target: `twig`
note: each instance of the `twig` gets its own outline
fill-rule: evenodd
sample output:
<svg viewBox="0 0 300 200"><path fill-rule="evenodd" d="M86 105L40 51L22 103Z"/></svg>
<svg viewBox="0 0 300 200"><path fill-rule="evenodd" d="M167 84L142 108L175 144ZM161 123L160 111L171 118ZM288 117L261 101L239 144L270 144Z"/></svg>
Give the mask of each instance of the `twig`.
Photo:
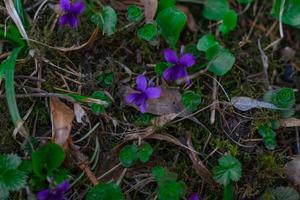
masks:
<svg viewBox="0 0 300 200"><path fill-rule="evenodd" d="M262 63L263 65L263 69L266 81L266 87L269 89L271 89L269 81L268 72L269 65L269 61L267 56L264 51L261 47L260 39L258 39L258 46L261 56Z"/></svg>
<svg viewBox="0 0 300 200"><path fill-rule="evenodd" d="M213 78L213 89L212 96L212 100L214 103L217 99L217 81L216 76L214 80ZM215 120L216 109L217 105L215 104L213 104L212 108L211 106L211 110L210 123L213 124L214 124Z"/></svg>
<svg viewBox="0 0 300 200"><path fill-rule="evenodd" d="M283 38L284 36L283 28L282 23L282 17L284 10L285 0L282 0L281 2L279 16L279 26L280 38Z"/></svg>

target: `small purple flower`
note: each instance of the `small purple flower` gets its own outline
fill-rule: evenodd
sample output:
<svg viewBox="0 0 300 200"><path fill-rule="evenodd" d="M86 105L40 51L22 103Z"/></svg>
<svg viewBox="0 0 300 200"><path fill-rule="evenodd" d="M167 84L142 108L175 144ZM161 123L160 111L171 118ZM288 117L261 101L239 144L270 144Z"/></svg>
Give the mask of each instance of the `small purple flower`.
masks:
<svg viewBox="0 0 300 200"><path fill-rule="evenodd" d="M79 24L77 16L82 13L85 9L85 5L84 2L76 1L77 2L72 2L69 0L60 0L60 7L64 13L60 18L59 20L59 24L62 26L69 24L72 28L76 28L78 25Z"/></svg>
<svg viewBox="0 0 300 200"><path fill-rule="evenodd" d="M64 194L70 187L70 183L67 181L65 181L60 184L54 189L45 189L41 191L37 194L37 199L40 200L67 200L67 199L64 195Z"/></svg>
<svg viewBox="0 0 300 200"><path fill-rule="evenodd" d="M161 93L161 89L158 87L148 87L147 80L145 76L143 75L139 75L136 80L136 91L126 96L126 102L135 104L139 108L142 113L145 113L147 106L147 100L150 99L156 99L160 97Z"/></svg>
<svg viewBox="0 0 300 200"><path fill-rule="evenodd" d="M199 197L197 193L193 193L188 199L189 200L199 200Z"/></svg>
<svg viewBox="0 0 300 200"><path fill-rule="evenodd" d="M167 62L172 64L172 66L166 69L163 74L163 78L168 81L173 81L177 80L181 78L185 78L185 79L187 86L190 82L188 75L187 70L188 67L192 67L196 62L196 60L194 56L192 54L186 53L181 52L181 56L182 57L178 58L176 52L171 49L165 49L164 52L164 57Z"/></svg>

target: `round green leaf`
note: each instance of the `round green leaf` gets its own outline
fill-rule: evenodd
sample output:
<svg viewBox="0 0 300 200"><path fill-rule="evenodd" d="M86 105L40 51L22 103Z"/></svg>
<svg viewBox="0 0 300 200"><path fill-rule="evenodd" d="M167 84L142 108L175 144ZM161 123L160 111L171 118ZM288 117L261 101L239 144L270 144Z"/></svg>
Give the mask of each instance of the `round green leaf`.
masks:
<svg viewBox="0 0 300 200"><path fill-rule="evenodd" d="M208 70L216 75L221 76L225 75L233 66L235 62L235 57L226 49L220 49L213 58L210 62L210 64Z"/></svg>
<svg viewBox="0 0 300 200"><path fill-rule="evenodd" d="M92 14L91 20L93 23L100 27L103 32L109 36L110 36L115 33L117 21L117 15L114 9L110 6L104 6L101 13L97 13L93 15Z"/></svg>
<svg viewBox="0 0 300 200"><path fill-rule="evenodd" d="M150 41L154 40L157 36L158 35L158 31L157 26L153 23L148 23L146 24L139 29L138 28L137 34L138 38L142 39L146 41Z"/></svg>
<svg viewBox="0 0 300 200"><path fill-rule="evenodd" d="M42 178L46 177L49 172L50 174L53 170L58 168L63 162L65 158L65 154L63 149L58 145L54 143L48 143L47 145L39 149L32 154L32 165L34 173L38 176Z"/></svg>
<svg viewBox="0 0 300 200"><path fill-rule="evenodd" d="M231 31L234 30L237 24L237 18L238 18L237 14L234 10L230 10L226 12L223 17L223 21L221 25L219 26L219 30L222 34L226 34Z"/></svg>
<svg viewBox="0 0 300 200"><path fill-rule="evenodd" d="M211 34L207 34L203 36L198 40L197 47L197 48L199 51L203 51L205 52L209 49L215 46L219 46L219 44L215 37Z"/></svg>
<svg viewBox="0 0 300 200"><path fill-rule="evenodd" d="M219 183L223 185L227 185L231 182L229 181L237 181L240 179L241 175L241 165L239 161L240 160L238 160L232 156L228 155L224 155L226 156L221 157L218 161L219 164L213 170L214 179Z"/></svg>
<svg viewBox="0 0 300 200"><path fill-rule="evenodd" d="M266 124L261 125L258 129L258 133L262 136L265 146L268 150L274 150L276 146L277 141L276 140L276 132L275 132Z"/></svg>
<svg viewBox="0 0 300 200"><path fill-rule="evenodd" d="M124 195L123 195L119 186L113 183L100 183L91 189L88 193L85 199L88 200L125 200Z"/></svg>
<svg viewBox="0 0 300 200"><path fill-rule="evenodd" d="M156 19L156 21L158 25L161 30L161 33L163 37L166 41L171 47L175 47L178 40L181 32L187 21L187 18L183 12L175 7L170 7L165 9L158 13L158 15Z"/></svg>
<svg viewBox="0 0 300 200"><path fill-rule="evenodd" d="M133 144L131 145L127 145L123 147L119 154L119 158L121 162L124 167L131 167L136 161L138 157L138 149L137 145Z"/></svg>
<svg viewBox="0 0 300 200"><path fill-rule="evenodd" d="M207 0L206 2L203 10L202 13L205 18L209 20L222 20L224 15L229 9L229 7L228 0Z"/></svg>
<svg viewBox="0 0 300 200"><path fill-rule="evenodd" d="M183 182L171 181L165 181L159 185L158 198L160 200L179 200L183 197L185 190L185 186Z"/></svg>
<svg viewBox="0 0 300 200"><path fill-rule="evenodd" d="M176 1L177 0L159 0L158 4L158 8L157 11L159 12L167 8L171 7L175 7Z"/></svg>
<svg viewBox="0 0 300 200"><path fill-rule="evenodd" d="M197 110L197 108L201 102L201 96L192 91L185 91L183 95L182 96L182 101L184 106L188 111L192 112L196 110Z"/></svg>
<svg viewBox="0 0 300 200"><path fill-rule="evenodd" d="M155 166L157 167L152 168L152 175L157 182L159 182L162 177L166 175L167 171L165 168L159 166Z"/></svg>
<svg viewBox="0 0 300 200"><path fill-rule="evenodd" d="M144 163L148 162L153 152L153 149L149 143L146 143L142 144L139 148L138 153L138 157L140 161Z"/></svg>
<svg viewBox="0 0 300 200"><path fill-rule="evenodd" d="M285 0L284 5L283 13L281 18L283 23L299 28L300 28L300 11L299 13L300 7L300 1L298 0ZM283 2L283 0L276 0L274 3L270 14L278 20L280 19L280 16L281 6Z"/></svg>
<svg viewBox="0 0 300 200"><path fill-rule="evenodd" d="M139 9L141 8L135 5L130 5L129 7L128 5L126 17L129 22L137 22L143 19L143 14L141 9Z"/></svg>

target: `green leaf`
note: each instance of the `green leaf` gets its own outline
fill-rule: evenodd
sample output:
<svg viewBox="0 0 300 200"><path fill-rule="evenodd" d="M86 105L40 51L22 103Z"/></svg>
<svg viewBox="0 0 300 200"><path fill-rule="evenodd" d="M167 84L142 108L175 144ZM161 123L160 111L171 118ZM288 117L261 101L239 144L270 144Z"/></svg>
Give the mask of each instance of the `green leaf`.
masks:
<svg viewBox="0 0 300 200"><path fill-rule="evenodd" d="M160 200L179 200L183 197L185 190L185 186L183 182L171 181L165 181L159 185L158 198Z"/></svg>
<svg viewBox="0 0 300 200"><path fill-rule="evenodd" d="M138 157L141 162L144 163L148 162L150 158L153 153L153 149L149 143L143 143L139 148L138 153Z"/></svg>
<svg viewBox="0 0 300 200"><path fill-rule="evenodd" d="M207 34L203 36L198 40L197 47L197 48L199 51L203 51L205 52L211 48L217 46L219 46L219 42L216 39L212 34Z"/></svg>
<svg viewBox="0 0 300 200"><path fill-rule="evenodd" d="M230 10L226 12L223 17L223 21L221 25L219 26L219 30L222 34L226 34L231 31L234 30L237 24L237 18L238 18L237 14L234 10Z"/></svg>
<svg viewBox="0 0 300 200"><path fill-rule="evenodd" d="M137 34L138 38L139 38L146 41L151 41L155 39L158 35L158 31L157 27L155 23L148 23L146 24L140 28L138 29Z"/></svg>
<svg viewBox="0 0 300 200"><path fill-rule="evenodd" d="M26 13L24 9L23 2L22 0L13 0L13 2L17 12L24 27L27 29L29 25L29 23L25 15L26 15Z"/></svg>
<svg viewBox="0 0 300 200"><path fill-rule="evenodd" d="M156 19L156 21L161 30L161 33L163 37L166 41L171 47L175 47L178 40L181 32L187 21L187 18L183 12L174 7L170 7L165 9L158 13L158 15Z"/></svg>
<svg viewBox="0 0 300 200"><path fill-rule="evenodd" d="M300 197L297 191L294 189L290 187L286 187L281 186L271 189L268 190L263 194L261 199L266 200L264 199L281 200L299 200L300 198Z"/></svg>
<svg viewBox="0 0 300 200"><path fill-rule="evenodd" d="M166 175L167 171L165 168L159 166L155 166L157 167L152 168L152 175L155 181L156 180L158 182L160 181L162 177Z"/></svg>
<svg viewBox="0 0 300 200"><path fill-rule="evenodd" d="M237 2L243 4L247 4L253 2L255 0L237 0Z"/></svg>
<svg viewBox="0 0 300 200"><path fill-rule="evenodd" d="M296 27L296 28L300 28L300 0L284 0L284 7L282 17L282 22L289 25ZM274 4L273 5L271 12L271 15L278 20L280 19L279 15L280 17L281 6L283 2L283 0L276 0Z"/></svg>
<svg viewBox="0 0 300 200"><path fill-rule="evenodd" d="M223 195L223 200L233 200L234 198L234 193L232 183L228 183L230 184L224 186Z"/></svg>
<svg viewBox="0 0 300 200"><path fill-rule="evenodd" d="M14 154L9 154L7 155L0 155L0 171L3 171L7 169L17 169L20 164L21 164L21 160L20 157Z"/></svg>
<svg viewBox="0 0 300 200"><path fill-rule="evenodd" d="M91 20L92 22L101 28L102 32L107 35L110 36L114 34L116 30L117 20L117 15L114 9L110 6L104 6L101 13L97 13L93 15L92 14Z"/></svg>
<svg viewBox="0 0 300 200"><path fill-rule="evenodd" d="M157 13L158 12L159 12L167 8L171 7L175 7L176 1L177 0L159 0L158 5Z"/></svg>
<svg viewBox="0 0 300 200"><path fill-rule="evenodd" d="M185 91L182 96L182 98L181 96L182 102L184 106L188 111L192 112L196 110L197 110L197 109L201 102L201 96L192 91Z"/></svg>
<svg viewBox="0 0 300 200"><path fill-rule="evenodd" d="M111 103L111 101L106 95L103 91L95 91L90 97L90 98L97 99L108 102L109 106ZM105 107L102 105L100 105L96 103L89 103L89 107L90 106L93 113L97 115L101 114L105 112Z"/></svg>
<svg viewBox="0 0 300 200"><path fill-rule="evenodd" d="M9 196L9 190L5 187L6 186L2 184L0 180L0 200L7 200Z"/></svg>
<svg viewBox="0 0 300 200"><path fill-rule="evenodd" d="M165 62L159 62L161 63L157 63L154 70L158 75L162 76L164 71L166 70L164 69L166 69L171 66L173 66L169 63Z"/></svg>
<svg viewBox="0 0 300 200"><path fill-rule="evenodd" d="M123 147L119 154L119 159L124 167L131 167L136 161L138 157L138 149L137 145L133 144L131 145L127 145Z"/></svg>
<svg viewBox="0 0 300 200"><path fill-rule="evenodd" d="M111 86L113 82L114 79L113 74L114 73L103 73L99 76L98 80L101 81L101 85L103 85L105 87Z"/></svg>
<svg viewBox="0 0 300 200"><path fill-rule="evenodd" d="M42 147L36 151L32 154L32 164L34 173L38 176L42 178L44 178L50 173L54 170L61 166L65 158L65 154L63 149L58 145L54 143L48 143L47 145Z"/></svg>
<svg viewBox="0 0 300 200"><path fill-rule="evenodd" d="M276 140L276 132L275 132L266 124L261 125L258 129L258 132L263 138L264 143L265 147L269 150L274 150L276 146L277 141Z"/></svg>
<svg viewBox="0 0 300 200"><path fill-rule="evenodd" d="M139 113L138 115L134 115L133 118L134 124L138 125L139 126L149 126L151 122L151 121L155 116L153 114L147 113Z"/></svg>
<svg viewBox="0 0 300 200"><path fill-rule="evenodd" d="M227 0L207 0L206 2L203 10L202 13L205 18L209 20L222 20L224 15L228 12L229 8L229 5Z"/></svg>
<svg viewBox="0 0 300 200"><path fill-rule="evenodd" d="M7 40L13 44L13 45L18 46L25 46L26 42L22 39L21 33L20 35L18 28L15 25L9 24L5 33L4 27L0 27L0 38L6 40Z"/></svg>
<svg viewBox="0 0 300 200"><path fill-rule="evenodd" d="M228 155L225 155L218 160L218 166L214 167L213 171L214 179L219 183L225 186L226 185L227 185L232 181L237 181L240 179L241 175L241 165L239 161L240 160L238 160L232 156Z"/></svg>
<svg viewBox="0 0 300 200"><path fill-rule="evenodd" d="M220 49L213 58L210 62L208 70L216 75L221 76L225 75L233 66L235 62L235 57L226 49Z"/></svg>
<svg viewBox="0 0 300 200"><path fill-rule="evenodd" d="M273 104L280 108L287 108L289 109L293 107L295 103L295 96L294 92L292 88L282 88L273 92L272 93L271 100Z"/></svg>
<svg viewBox="0 0 300 200"><path fill-rule="evenodd" d="M88 200L125 200L124 195L123 195L119 186L113 183L100 183L91 189L88 193L85 199Z"/></svg>
<svg viewBox="0 0 300 200"><path fill-rule="evenodd" d="M137 22L142 20L143 18L143 14L141 9L139 9L141 8L135 5L130 5L129 7L128 5L126 17L129 22Z"/></svg>

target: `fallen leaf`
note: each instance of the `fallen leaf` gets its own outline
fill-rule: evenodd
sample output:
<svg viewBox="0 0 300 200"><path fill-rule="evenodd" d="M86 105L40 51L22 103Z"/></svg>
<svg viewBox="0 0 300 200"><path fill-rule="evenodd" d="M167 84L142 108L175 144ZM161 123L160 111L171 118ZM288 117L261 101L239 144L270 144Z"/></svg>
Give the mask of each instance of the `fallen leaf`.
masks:
<svg viewBox="0 0 300 200"><path fill-rule="evenodd" d="M231 104L237 109L241 111L247 111L254 108L262 108L273 109L277 109L279 108L270 103L263 101L261 101L247 97L239 96L241 97L233 97L231 100Z"/></svg>
<svg viewBox="0 0 300 200"><path fill-rule="evenodd" d="M57 144L61 146L66 150L68 149L68 139L70 138L70 134L74 117L75 116L73 110L62 102L56 97L51 97L50 100L51 115L52 127L52 141Z"/></svg>
<svg viewBox="0 0 300 200"><path fill-rule="evenodd" d="M141 4L142 3L144 7L144 11L145 19L146 23L149 22L153 21L154 17L155 17L158 6L158 0L141 0Z"/></svg>
<svg viewBox="0 0 300 200"><path fill-rule="evenodd" d="M281 119L280 121L280 125L283 127L297 127L299 126L300 128L300 119L294 118L289 118L285 119Z"/></svg>
<svg viewBox="0 0 300 200"><path fill-rule="evenodd" d="M194 18L188 7L180 5L175 6L179 9L184 12L187 17L187 25L190 31L195 32L197 32L197 26Z"/></svg>
<svg viewBox="0 0 300 200"><path fill-rule="evenodd" d="M151 122L154 126L158 127L162 127L163 126L167 123L171 121L177 117L179 115L174 113L173 113L171 114L163 115L159 117L157 117L151 120Z"/></svg>
<svg viewBox="0 0 300 200"><path fill-rule="evenodd" d="M297 157L293 157L293 160L286 163L284 169L286 175L288 180L292 182L293 184L299 188L300 186L300 158L299 156Z"/></svg>

